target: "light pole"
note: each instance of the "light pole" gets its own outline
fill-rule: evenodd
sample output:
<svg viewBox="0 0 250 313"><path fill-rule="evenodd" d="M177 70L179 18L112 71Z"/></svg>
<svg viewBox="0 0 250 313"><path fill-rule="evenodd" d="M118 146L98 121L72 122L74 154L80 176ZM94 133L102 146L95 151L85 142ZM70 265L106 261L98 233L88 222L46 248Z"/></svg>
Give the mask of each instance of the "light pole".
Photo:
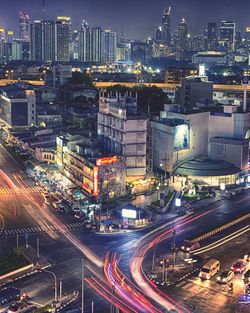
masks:
<svg viewBox="0 0 250 313"><path fill-rule="evenodd" d="M57 292L57 277L55 273L51 271L43 269L38 269L40 268L36 269L41 272L44 272L49 274L53 276L54 280L54 286L55 290L54 297L54 301L56 304L58 299Z"/></svg>

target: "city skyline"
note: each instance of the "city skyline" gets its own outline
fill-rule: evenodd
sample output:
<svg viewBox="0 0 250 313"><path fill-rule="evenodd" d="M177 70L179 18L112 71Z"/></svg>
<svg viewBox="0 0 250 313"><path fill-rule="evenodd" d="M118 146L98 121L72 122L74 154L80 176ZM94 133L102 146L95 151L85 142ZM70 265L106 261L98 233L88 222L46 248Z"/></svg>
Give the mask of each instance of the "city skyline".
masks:
<svg viewBox="0 0 250 313"><path fill-rule="evenodd" d="M45 17L49 19L59 15L66 15L71 17L74 29L79 29L83 19L87 20L90 25L95 26L99 26L117 31L120 36L123 28L125 36L131 39L144 39L153 32L154 28L160 24L162 13L165 8L172 5L172 32L176 30L178 24L183 16L187 19L188 29L191 33L198 33L207 27L207 22L215 22L219 23L222 20L232 20L236 22L238 29L243 29L248 23L246 12L250 9L250 4L244 3L240 8L232 1L222 1L218 3L211 1L207 5L205 1L190 0L187 6L184 0L172 1L158 1L156 5L150 0L146 1L140 1L135 8L133 2L129 0L125 4L121 3L116 3L112 0L105 1L105 5L102 1L96 0L94 3L88 0L83 5L82 1L75 0L69 4L63 0L59 3L57 0L52 3L46 3L46 10ZM11 10L8 4L2 8L0 15L0 26L12 30L17 34L18 18L18 11L26 11L30 16L31 21L38 19L43 17L42 6L42 1L36 1L36 7L31 0L25 0L20 4L17 0L12 0L11 5L15 4L15 11ZM205 20L201 11L205 8L206 12ZM216 11L214 9L216 4ZM239 22L239 16L241 17Z"/></svg>

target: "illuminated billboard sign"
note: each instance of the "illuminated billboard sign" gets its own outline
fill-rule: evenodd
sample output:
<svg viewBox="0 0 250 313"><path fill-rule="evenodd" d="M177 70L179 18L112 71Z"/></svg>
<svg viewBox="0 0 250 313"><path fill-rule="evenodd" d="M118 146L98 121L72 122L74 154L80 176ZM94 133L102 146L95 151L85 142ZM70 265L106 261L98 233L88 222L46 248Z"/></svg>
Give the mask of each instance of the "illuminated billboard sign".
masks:
<svg viewBox="0 0 250 313"><path fill-rule="evenodd" d="M98 166L102 166L112 164L117 162L118 161L118 157L116 156L111 157L101 158L96 161L96 165Z"/></svg>
<svg viewBox="0 0 250 313"><path fill-rule="evenodd" d="M137 215L137 214L136 210L126 209L122 209L122 217L126 218L135 219L136 219Z"/></svg>
<svg viewBox="0 0 250 313"><path fill-rule="evenodd" d="M181 150L188 149L190 145L190 129L189 125L185 124L177 126L174 129L174 149L177 150Z"/></svg>

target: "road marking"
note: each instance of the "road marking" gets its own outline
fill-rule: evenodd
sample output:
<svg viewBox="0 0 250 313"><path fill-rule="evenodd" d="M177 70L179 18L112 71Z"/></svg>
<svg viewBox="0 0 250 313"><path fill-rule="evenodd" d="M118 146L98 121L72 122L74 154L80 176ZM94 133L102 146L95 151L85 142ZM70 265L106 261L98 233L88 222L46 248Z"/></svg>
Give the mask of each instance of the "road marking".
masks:
<svg viewBox="0 0 250 313"><path fill-rule="evenodd" d="M182 287L182 288L186 290L187 289L192 286L194 285L192 283L188 283L188 284Z"/></svg>
<svg viewBox="0 0 250 313"><path fill-rule="evenodd" d="M183 281L174 286L179 287L183 285L186 284L186 281Z"/></svg>

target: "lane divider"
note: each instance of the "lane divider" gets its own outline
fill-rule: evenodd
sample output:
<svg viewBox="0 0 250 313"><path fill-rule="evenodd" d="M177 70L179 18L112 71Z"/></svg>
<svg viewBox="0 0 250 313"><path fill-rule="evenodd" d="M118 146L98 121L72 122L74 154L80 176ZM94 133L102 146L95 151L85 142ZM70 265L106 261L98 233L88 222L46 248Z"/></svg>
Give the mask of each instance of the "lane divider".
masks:
<svg viewBox="0 0 250 313"><path fill-rule="evenodd" d="M235 225L249 218L250 218L250 213L249 213L245 215L224 225L203 235L200 236L190 241L196 243L208 238L224 230L229 228L230 227Z"/></svg>

